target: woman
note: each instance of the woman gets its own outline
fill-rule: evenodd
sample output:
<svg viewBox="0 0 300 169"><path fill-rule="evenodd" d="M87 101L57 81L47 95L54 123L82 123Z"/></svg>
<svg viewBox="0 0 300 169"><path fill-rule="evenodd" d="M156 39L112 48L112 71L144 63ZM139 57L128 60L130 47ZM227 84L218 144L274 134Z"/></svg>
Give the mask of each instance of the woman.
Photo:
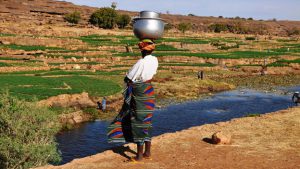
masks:
<svg viewBox="0 0 300 169"><path fill-rule="evenodd" d="M108 128L108 138L109 142L113 143L128 142L132 142L137 144L137 156L130 161L140 161L144 158L150 158L151 154L151 137L152 121L153 111L155 107L155 99L153 86L151 85L151 81L154 75L156 74L158 66L158 62L157 58L151 55L155 48L155 44L152 40L146 39L148 40L144 40L138 44L142 54L142 58L133 66L126 76L124 80L127 85L127 87L124 93L124 103L120 112ZM145 145L145 152L144 149L144 143Z"/></svg>

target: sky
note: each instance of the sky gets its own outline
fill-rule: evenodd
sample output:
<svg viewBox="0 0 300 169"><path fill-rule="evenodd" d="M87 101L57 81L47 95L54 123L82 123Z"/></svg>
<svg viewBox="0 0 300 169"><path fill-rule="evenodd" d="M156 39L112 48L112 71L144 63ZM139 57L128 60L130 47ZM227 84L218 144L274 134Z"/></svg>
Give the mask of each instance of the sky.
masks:
<svg viewBox="0 0 300 169"><path fill-rule="evenodd" d="M140 11L147 10L165 13L169 11L170 14L180 14L185 15L190 14L194 14L198 16L214 16L235 17L237 16L247 18L251 17L255 19L262 19L266 20L275 18L279 20L300 20L300 0L63 0L79 5L84 5L96 7L110 7L113 2L117 2L117 9L123 10L134 11Z"/></svg>

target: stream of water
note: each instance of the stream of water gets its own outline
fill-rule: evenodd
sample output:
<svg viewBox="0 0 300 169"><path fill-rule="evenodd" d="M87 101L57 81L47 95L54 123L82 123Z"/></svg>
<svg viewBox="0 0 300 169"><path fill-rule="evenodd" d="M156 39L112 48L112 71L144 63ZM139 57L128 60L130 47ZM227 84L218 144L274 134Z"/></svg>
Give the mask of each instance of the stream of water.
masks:
<svg viewBox="0 0 300 169"><path fill-rule="evenodd" d="M292 88L279 88L276 94L270 93L260 92L252 90L238 90L220 93L208 98L184 103L176 105L171 105L163 109L154 111L153 124L153 135L155 136L167 133L178 131L189 128L194 126L198 126L209 123L214 123L222 121L227 121L233 118L237 118L246 116L249 114L262 114L288 108L294 106L291 101L291 94L293 91L300 90L300 86ZM93 122L85 123L78 128L58 134L57 137L57 141L59 144L59 150L61 151L63 160L62 164L69 162L74 159L88 156L102 152L116 146L112 144L107 144L106 130L106 126L110 123L106 121L97 121Z"/></svg>

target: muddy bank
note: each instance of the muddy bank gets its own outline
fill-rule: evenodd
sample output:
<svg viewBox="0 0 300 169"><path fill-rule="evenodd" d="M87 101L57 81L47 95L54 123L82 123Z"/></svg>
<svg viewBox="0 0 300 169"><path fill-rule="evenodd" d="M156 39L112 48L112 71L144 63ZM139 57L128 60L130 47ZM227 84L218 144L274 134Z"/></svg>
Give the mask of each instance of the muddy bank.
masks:
<svg viewBox="0 0 300 169"><path fill-rule="evenodd" d="M87 168L91 169L95 168L145 168L149 169L154 168L215 168L280 168L289 169L299 168L300 152L299 154L300 142L300 130L298 130L300 126L300 107L254 117L235 119L228 122L223 122L195 127L175 133L164 134L153 139L153 160L146 160L142 163L138 164L133 164L126 162L127 158L134 155L135 150L135 146L131 144L111 150L92 156L76 160L62 166L49 166L41 167L41 169L64 168L62 169L75 168ZM217 131L229 133L232 139L231 144L227 145L213 145L202 140L207 138Z"/></svg>

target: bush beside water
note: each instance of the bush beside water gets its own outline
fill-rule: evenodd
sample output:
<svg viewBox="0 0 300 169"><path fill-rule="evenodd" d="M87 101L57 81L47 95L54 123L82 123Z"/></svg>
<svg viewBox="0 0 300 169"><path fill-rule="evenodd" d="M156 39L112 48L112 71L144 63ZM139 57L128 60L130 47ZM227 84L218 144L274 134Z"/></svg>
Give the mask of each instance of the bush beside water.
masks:
<svg viewBox="0 0 300 169"><path fill-rule="evenodd" d="M60 162L60 157L56 147L55 138L55 134L59 131L60 127L58 121L58 114L45 107L38 106L35 102L29 103L11 96L6 91L4 94L0 94L0 169L21 168L27 168L44 165L50 162L54 164Z"/></svg>

